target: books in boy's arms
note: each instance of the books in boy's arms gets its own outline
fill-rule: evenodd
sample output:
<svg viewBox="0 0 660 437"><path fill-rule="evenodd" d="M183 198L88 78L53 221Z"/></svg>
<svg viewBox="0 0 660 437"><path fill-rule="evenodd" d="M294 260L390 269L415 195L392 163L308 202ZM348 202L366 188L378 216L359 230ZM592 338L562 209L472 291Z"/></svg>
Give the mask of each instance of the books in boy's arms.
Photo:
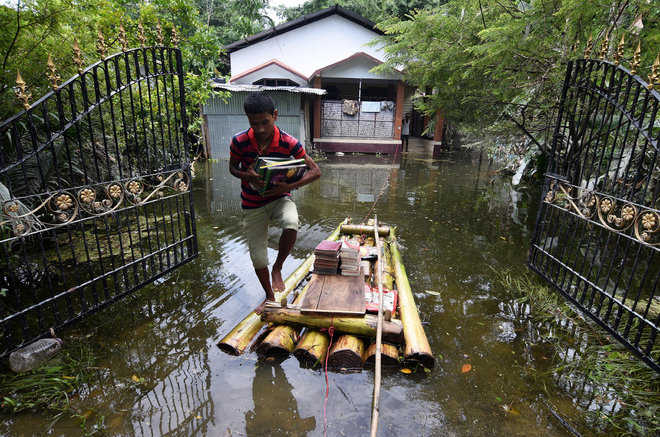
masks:
<svg viewBox="0 0 660 437"><path fill-rule="evenodd" d="M274 187L276 183L286 182L287 183L292 183L301 179L307 167L303 158L299 159L295 159L275 157L259 157L255 165L255 170L261 177L264 182L263 188L258 189L253 186L261 194Z"/></svg>

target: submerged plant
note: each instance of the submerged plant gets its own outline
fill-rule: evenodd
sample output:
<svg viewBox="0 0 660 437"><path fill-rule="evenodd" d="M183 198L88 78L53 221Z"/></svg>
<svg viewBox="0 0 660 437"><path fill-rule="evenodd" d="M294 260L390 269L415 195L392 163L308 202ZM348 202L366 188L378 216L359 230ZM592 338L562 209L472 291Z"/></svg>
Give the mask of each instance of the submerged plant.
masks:
<svg viewBox="0 0 660 437"><path fill-rule="evenodd" d="M547 372L556 382L559 387L573 397L576 404L583 408L590 426L602 430L614 431L619 435L660 435L660 376L632 353L600 328L581 316L562 296L529 274L513 276L510 272L496 272L499 283L518 301L529 304L531 318L553 326L547 333L546 341L554 346L554 364ZM656 345L651 352L651 357L660 355L660 347ZM557 336L563 337L565 341L558 341Z"/></svg>
<svg viewBox="0 0 660 437"><path fill-rule="evenodd" d="M14 374L7 371L0 373L0 412L13 414L29 410L46 410L56 413L69 412L74 413L71 406L71 396L80 390L87 382L91 374L90 370L95 360L90 348L82 344L63 350L60 357L50 361L35 370L19 374Z"/></svg>

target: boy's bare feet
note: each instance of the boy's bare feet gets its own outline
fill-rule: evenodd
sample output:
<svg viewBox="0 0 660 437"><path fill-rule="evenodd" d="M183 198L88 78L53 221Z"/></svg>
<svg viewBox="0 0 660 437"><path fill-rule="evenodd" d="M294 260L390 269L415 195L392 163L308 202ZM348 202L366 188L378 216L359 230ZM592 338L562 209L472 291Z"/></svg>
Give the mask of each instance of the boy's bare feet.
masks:
<svg viewBox="0 0 660 437"><path fill-rule="evenodd" d="M256 307L254 311L257 315L261 315L262 314L266 304L269 302L274 304L274 300L265 299L257 308Z"/></svg>
<svg viewBox="0 0 660 437"><path fill-rule="evenodd" d="M283 281L281 273L281 270L274 267L273 267L271 275L272 277L272 288L274 292L279 292L284 291L285 287L284 281Z"/></svg>

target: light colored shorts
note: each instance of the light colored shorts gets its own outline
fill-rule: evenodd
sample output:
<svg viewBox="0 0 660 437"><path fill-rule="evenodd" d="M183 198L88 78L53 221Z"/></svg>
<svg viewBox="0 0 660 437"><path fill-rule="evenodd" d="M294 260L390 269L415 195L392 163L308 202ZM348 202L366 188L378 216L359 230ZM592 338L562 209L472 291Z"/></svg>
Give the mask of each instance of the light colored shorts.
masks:
<svg viewBox="0 0 660 437"><path fill-rule="evenodd" d="M268 225L276 225L283 229L289 229L298 230L298 215L296 206L289 196L285 196L261 207L252 209L243 209L243 229L247 239L251 259L255 269L268 268L268 262L267 247L268 241Z"/></svg>

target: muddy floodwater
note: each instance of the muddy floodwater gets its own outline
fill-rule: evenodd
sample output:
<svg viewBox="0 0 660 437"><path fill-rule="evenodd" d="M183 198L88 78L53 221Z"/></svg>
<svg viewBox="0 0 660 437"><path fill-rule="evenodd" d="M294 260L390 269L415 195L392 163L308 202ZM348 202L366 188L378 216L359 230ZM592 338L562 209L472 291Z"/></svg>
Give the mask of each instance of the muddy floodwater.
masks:
<svg viewBox="0 0 660 437"><path fill-rule="evenodd" d="M321 163L322 180L293 193L300 216L300 233L292 255L283 266L286 277L347 215L360 222L380 195L375 211L380 221L397 226L406 269L437 366L431 373L384 372L381 394L380 436L571 436L552 411L587 436L595 435L584 411L603 407L585 400L561 374L548 371L558 358L544 334L560 329L530 320L529 309L497 281L496 271L509 270L515 276L523 273L540 194L539 187L524 185L512 189L509 178L499 177L484 156L455 152L434 159L422 154L408 154L392 166L390 157L366 156L331 157ZM260 363L253 351L237 357L224 354L215 344L265 297L252 268L242 231L239 184L228 172L227 160L197 164L194 187L200 255L196 260L83 323L61 333L62 337L84 339L92 344L98 360L92 383L73 398L74 407L85 417L88 428L101 427L105 436L210 436L323 435L325 379L322 371L301 368L294 356L280 363ZM369 433L373 383L373 371L348 374L330 373L327 421L328 436L361 436ZM61 417L53 424L48 414L26 413L2 420L0 435L81 435L80 420ZM271 231L269 258L275 260L279 231ZM570 354L572 339L559 337Z"/></svg>

